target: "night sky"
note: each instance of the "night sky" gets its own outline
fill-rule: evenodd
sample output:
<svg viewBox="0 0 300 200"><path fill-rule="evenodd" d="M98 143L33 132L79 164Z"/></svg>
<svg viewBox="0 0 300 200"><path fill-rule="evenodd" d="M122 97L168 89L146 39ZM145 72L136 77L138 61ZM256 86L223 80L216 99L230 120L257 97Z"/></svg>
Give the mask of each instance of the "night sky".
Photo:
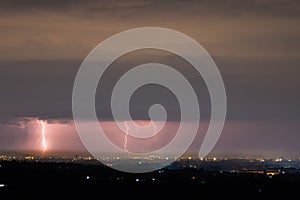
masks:
<svg viewBox="0 0 300 200"><path fill-rule="evenodd" d="M114 34L133 28L151 26L170 28L188 35L198 41L212 56L222 75L227 93L228 105L227 118L223 132L212 153L219 154L253 154L269 156L300 156L300 93L300 65L300 2L296 0L211 0L172 0L136 0L132 1L126 0L101 1L91 0L83 1L75 0L58 1L18 0L4 1L0 0L0 151L41 150L38 120L45 120L47 124L47 136L49 151L85 151L77 135L72 118L72 88L77 71L86 55L100 42ZM104 94L108 94L112 88L111 81L116 81L122 72L136 65L153 61L167 64L185 73L194 85L200 102L201 114L201 124L197 138L190 149L191 154L198 149L207 126L210 114L210 103L208 93L201 77L195 76L188 63L172 54L155 50L145 50L124 55L114 62L102 82L106 87L98 91L96 97L97 112L102 114L100 118L109 131L112 118L108 110L109 102L102 98ZM147 95L141 91L136 93L136 99L132 103L133 117L137 120L148 120L144 105L158 101L163 104L169 104L170 126L176 126L178 118L177 102L172 99L172 95L162 89L153 86L147 88Z"/></svg>

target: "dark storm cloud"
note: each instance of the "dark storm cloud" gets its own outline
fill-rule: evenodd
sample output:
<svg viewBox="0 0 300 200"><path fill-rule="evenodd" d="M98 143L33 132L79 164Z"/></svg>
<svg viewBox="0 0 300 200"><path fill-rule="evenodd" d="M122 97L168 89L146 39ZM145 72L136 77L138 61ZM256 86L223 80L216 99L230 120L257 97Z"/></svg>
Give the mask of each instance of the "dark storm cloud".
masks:
<svg viewBox="0 0 300 200"><path fill-rule="evenodd" d="M70 118L71 116L70 108L71 104L71 99L73 80L80 63L73 61L25 61L23 62L2 62L0 65L0 70L1 82L0 86L1 96L0 102L1 112L6 117L36 117L41 119L46 118Z"/></svg>
<svg viewBox="0 0 300 200"><path fill-rule="evenodd" d="M92 0L63 0L65 1L57 0L46 0L42 1L38 0L20 0L4 1L0 0L0 9L4 11L18 11L16 12L25 11L23 12L36 10L39 11L55 11L64 12L80 10L85 11L96 11L101 10L106 11L119 9L140 7L138 6L142 5L148 2L142 0L128 1L116 0L112 1Z"/></svg>
<svg viewBox="0 0 300 200"><path fill-rule="evenodd" d="M94 13L115 11L114 15L123 14L119 12L133 11L132 15L143 13L141 12L153 13L163 11L175 11L179 13L185 10L190 12L191 15L196 14L192 11L197 11L197 15L210 14L237 16L235 15L264 15L275 16L298 17L300 16L300 3L296 0L245 0L241 1L237 0L162 0L139 0L129 1L115 0L111 1L95 0L67 0L63 1L59 0L47 0L43 1L35 0L14 0L8 1L2 0L0 3L0 9L3 11L25 11L23 12L35 10L42 11L44 10L68 12L81 10L83 12Z"/></svg>
<svg viewBox="0 0 300 200"><path fill-rule="evenodd" d="M10 127L21 128L21 129L24 128L26 123L30 122L33 119L29 118L20 118L13 116L8 115L6 116L0 116L0 126L3 125Z"/></svg>
<svg viewBox="0 0 300 200"><path fill-rule="evenodd" d="M57 0L41 0L43 1L37 0L17 0L7 1L3 0L1 1L0 2L1 10L18 11L23 10L42 9L58 9L75 7L82 3L87 4L91 2L95 2L96 1L92 1L72 0L63 0L65 1Z"/></svg>
<svg viewBox="0 0 300 200"><path fill-rule="evenodd" d="M228 108L227 119L241 119L245 120L272 119L300 119L300 107L297 105L300 100L299 88L300 82L298 77L300 70L298 66L299 60L279 61L256 61L233 59L229 59L216 57L215 60L223 77L227 93L228 103ZM72 88L76 73L80 65L81 61L40 61L4 62L0 62L0 89L1 93L0 108L3 120L8 118L31 117L55 121L65 119L67 123L72 117L72 112L71 108L72 100ZM106 78L102 85L102 93L97 93L96 98L96 108L102 119L111 120L111 115L109 111L110 105L110 101L104 101L101 96L109 96L114 83L124 70L141 63L140 59L133 61L133 56L128 60L124 59L115 63L105 76ZM189 65L171 56L164 56L156 60L174 67L183 72L195 87L200 103L201 115L202 119L207 119L210 115L210 102L205 85L201 80L201 76L195 76L193 70L188 70ZM177 103L173 101L171 96L164 96L163 92L158 92L153 88L148 88L147 93L141 93L135 97L139 100L134 101L133 114L136 118L143 119L148 118L145 102L154 103L155 99L159 99L162 104L169 105L169 114L174 117L169 120L176 120L177 107ZM155 57L147 55L143 61L153 60Z"/></svg>
<svg viewBox="0 0 300 200"><path fill-rule="evenodd" d="M111 1L93 0L68 0L64 1L56 0L49 1L29 0L14 0L10 1L0 0L0 9L3 12L12 12L45 11L71 13L73 12L78 13L87 14L90 16L95 14L98 15L111 12L114 17L123 16L130 13L127 17L132 17L138 15L142 15L163 12L171 12L176 11L177 15L185 14L190 15L196 15L200 16L205 15L211 15L211 17L220 15L233 16L261 16L284 17L300 17L300 3L296 0L243 0L245 1L234 0L166 0L162 1L158 0L141 0L129 1L115 0Z"/></svg>
<svg viewBox="0 0 300 200"><path fill-rule="evenodd" d="M96 1L92 0L86 1L14 1L0 1L0 23L1 33L0 60L30 60L34 59L75 60L82 60L93 47L111 35L132 28L147 26L159 26L173 29L188 34L206 47L213 56L254 57L264 58L269 57L276 58L280 56L287 57L298 57L299 47L299 36L300 30L299 25L299 1L258 1L223 1L219 0L211 1L144 1L140 0L132 1Z"/></svg>
<svg viewBox="0 0 300 200"><path fill-rule="evenodd" d="M3 120L7 118L32 117L51 120L62 119L71 119L72 115L71 107L72 89L75 76L81 62L90 50L101 41L113 33L129 28L140 21L147 25L173 24L185 31L208 48L209 52L215 59L224 79L228 97L228 119L242 119L299 118L298 93L300 83L297 76L299 72L299 31L298 25L299 9L299 1L294 0L238 1L206 0L202 1L192 0L185 1L177 0L173 1L169 0L104 1L90 0L86 1L72 0L63 1L13 0L11 1L0 1L0 9L3 16L0 20L1 32L0 61L0 108ZM210 105L206 89L201 82L196 88L198 96L202 102L201 109L203 118L209 118ZM179 62L171 56L164 56L165 63L179 68L189 69L184 64ZM110 113L105 110L111 105L107 102L97 105L97 110L104 112L103 119L111 119ZM137 103L135 109L137 118L146 118L145 107ZM116 63L116 66L131 66L137 63L135 57ZM113 70L107 75L108 79L115 78L121 71ZM194 86L198 83L192 71L186 71L187 76L193 77ZM171 107L177 105L176 102L167 101L168 97L164 97L161 103L171 103ZM157 96L154 90L150 90L148 100L153 96ZM106 83L105 93L109 93L110 84ZM110 21L111 17L116 18L122 18L115 21ZM214 21L208 21L220 16L224 16Z"/></svg>

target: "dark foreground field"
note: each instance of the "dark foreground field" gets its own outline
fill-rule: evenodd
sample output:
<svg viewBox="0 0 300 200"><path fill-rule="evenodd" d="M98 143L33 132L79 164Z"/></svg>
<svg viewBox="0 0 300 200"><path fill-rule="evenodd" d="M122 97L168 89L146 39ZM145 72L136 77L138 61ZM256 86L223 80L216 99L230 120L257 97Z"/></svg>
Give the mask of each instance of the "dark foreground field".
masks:
<svg viewBox="0 0 300 200"><path fill-rule="evenodd" d="M139 199L182 198L204 199L206 197L212 198L220 197L228 199L268 199L272 198L293 199L298 199L298 194L300 194L300 176L298 173L292 174L282 174L271 176L264 174L240 173L235 173L215 171L209 171L202 169L163 169L159 171L143 174L130 174L116 171L107 167L100 165L85 165L78 163L49 163L10 161L4 161L0 163L0 199L10 199L14 198L23 199L58 199L65 198L70 199L74 198L93 199L108 199L121 198L126 199L130 198Z"/></svg>

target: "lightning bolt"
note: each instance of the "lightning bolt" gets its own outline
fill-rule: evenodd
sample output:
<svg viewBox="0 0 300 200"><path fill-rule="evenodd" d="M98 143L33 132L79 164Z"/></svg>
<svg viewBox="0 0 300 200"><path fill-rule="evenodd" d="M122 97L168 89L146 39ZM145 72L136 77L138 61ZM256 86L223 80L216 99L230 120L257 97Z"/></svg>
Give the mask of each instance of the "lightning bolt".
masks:
<svg viewBox="0 0 300 200"><path fill-rule="evenodd" d="M129 131L129 127L126 120L125 122L124 120L124 124L126 128L126 132L124 138L124 147L123 147L126 152L128 152L127 147L128 137Z"/></svg>
<svg viewBox="0 0 300 200"><path fill-rule="evenodd" d="M46 139L45 134L45 122L41 120L39 121L42 128L41 131L42 144L42 148L44 148L42 150L44 154L47 149Z"/></svg>
<svg viewBox="0 0 300 200"><path fill-rule="evenodd" d="M124 138L124 144L123 149L127 152L129 152L127 148L128 139L129 131L129 125L131 124L128 124L128 121L124 121L124 124L126 128L126 130ZM151 124L154 130L154 135L157 134L157 128L154 122L154 121L151 120Z"/></svg>

